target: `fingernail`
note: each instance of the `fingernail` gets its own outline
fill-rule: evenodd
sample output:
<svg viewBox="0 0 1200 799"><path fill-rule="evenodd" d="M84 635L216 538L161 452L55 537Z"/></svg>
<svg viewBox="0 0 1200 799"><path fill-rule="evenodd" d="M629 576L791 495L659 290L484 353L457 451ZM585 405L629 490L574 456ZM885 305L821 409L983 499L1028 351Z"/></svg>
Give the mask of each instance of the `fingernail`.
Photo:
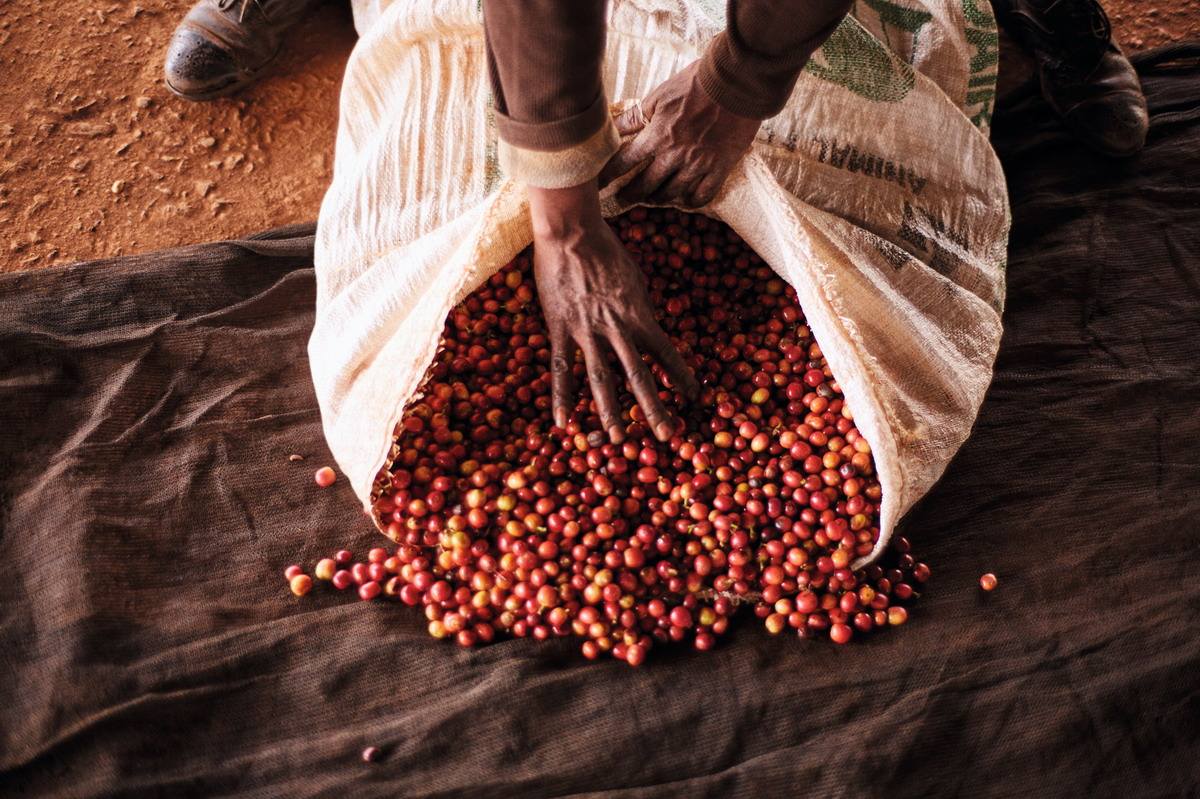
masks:
<svg viewBox="0 0 1200 799"><path fill-rule="evenodd" d="M666 422L661 422L655 429L656 434L659 439L663 441L669 440L674 431L673 426Z"/></svg>
<svg viewBox="0 0 1200 799"><path fill-rule="evenodd" d="M624 433L620 426L614 425L608 428L608 433L611 441L615 444L621 444L624 440Z"/></svg>

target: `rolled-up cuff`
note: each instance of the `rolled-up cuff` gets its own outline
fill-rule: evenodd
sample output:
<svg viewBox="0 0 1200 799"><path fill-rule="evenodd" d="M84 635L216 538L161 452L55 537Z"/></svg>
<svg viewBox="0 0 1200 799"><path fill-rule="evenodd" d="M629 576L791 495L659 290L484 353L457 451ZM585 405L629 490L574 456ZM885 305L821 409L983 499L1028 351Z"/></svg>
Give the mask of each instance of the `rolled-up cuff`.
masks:
<svg viewBox="0 0 1200 799"><path fill-rule="evenodd" d="M578 145L593 136L609 117L609 106L605 92L601 90L591 105L582 111L566 118L537 122L519 121L499 111L495 113L497 131L501 139L511 145L525 150L558 151Z"/></svg>
<svg viewBox="0 0 1200 799"><path fill-rule="evenodd" d="M553 189L575 186L595 178L620 145L620 138L606 105L600 129L581 142L561 149L547 150L521 147L502 136L498 145L498 157L501 168L507 176L530 186Z"/></svg>

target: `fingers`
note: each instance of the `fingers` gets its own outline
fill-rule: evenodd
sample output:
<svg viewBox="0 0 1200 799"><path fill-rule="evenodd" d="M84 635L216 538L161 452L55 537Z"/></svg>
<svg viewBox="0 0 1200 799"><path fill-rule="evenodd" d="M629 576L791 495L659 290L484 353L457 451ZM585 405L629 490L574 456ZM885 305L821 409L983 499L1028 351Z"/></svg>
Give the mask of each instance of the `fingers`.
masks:
<svg viewBox="0 0 1200 799"><path fill-rule="evenodd" d="M694 400L699 394L700 388L692 372L660 326L650 319L641 332L640 341L652 354L669 377L673 385L684 397Z"/></svg>
<svg viewBox="0 0 1200 799"><path fill-rule="evenodd" d="M668 441L675 430L670 416L658 395L658 384L633 345L618 333L609 340L627 375L632 393L645 414L651 430L660 441Z"/></svg>
<svg viewBox="0 0 1200 799"><path fill-rule="evenodd" d="M656 192L659 188L672 179L676 171L675 165L665 163L657 159L650 163L647 167L617 193L618 199L627 203L634 203L643 201Z"/></svg>
<svg viewBox="0 0 1200 799"><path fill-rule="evenodd" d="M685 174L682 169L651 195L647 197L647 201L656 204L672 204L677 203L688 207L695 185L699 182L692 172Z"/></svg>
<svg viewBox="0 0 1200 799"><path fill-rule="evenodd" d="M574 356L572 339L562 330L551 330L551 352L552 408L555 425L561 428L566 426L574 404L572 393L572 363Z"/></svg>
<svg viewBox="0 0 1200 799"><path fill-rule="evenodd" d="M653 159L653 154L647 144L647 136L639 135L632 140L623 144L615 154L609 160L598 175L599 186L602 188L617 179L640 168L644 168Z"/></svg>
<svg viewBox="0 0 1200 799"><path fill-rule="evenodd" d="M634 102L614 119L615 126L622 137L639 132L644 128L647 120L646 115L641 103Z"/></svg>
<svg viewBox="0 0 1200 799"><path fill-rule="evenodd" d="M714 200L724 181L725 174L710 172L701 179L694 189L688 201L689 208L699 208L709 204Z"/></svg>
<svg viewBox="0 0 1200 799"><path fill-rule="evenodd" d="M580 343L584 353L591 390L603 428L607 432L612 443L619 444L624 442L624 432L612 376L608 368L608 359L595 339L590 338Z"/></svg>

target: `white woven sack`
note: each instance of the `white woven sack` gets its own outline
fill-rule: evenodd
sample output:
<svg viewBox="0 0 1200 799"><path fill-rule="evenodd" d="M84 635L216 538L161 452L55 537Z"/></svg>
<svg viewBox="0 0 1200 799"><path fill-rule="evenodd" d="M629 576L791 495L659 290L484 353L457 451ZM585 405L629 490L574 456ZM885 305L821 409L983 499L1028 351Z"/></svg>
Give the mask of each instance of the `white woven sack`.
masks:
<svg viewBox="0 0 1200 799"><path fill-rule="evenodd" d="M871 559L886 545L899 518L935 483L971 428L987 387L1000 338L1008 209L1002 170L986 136L996 73L996 30L989 9L979 1L862 0L810 63L784 112L764 125L754 146L705 213L729 223L792 287L873 452L883 491L880 538ZM354 11L362 37L350 58L343 87L333 182L322 204L316 242L318 305L309 354L326 437L337 461L368 510L375 478L389 453L393 430L431 362L449 310L532 241L524 190L498 170L479 0L359 0ZM611 6L604 84L618 106L638 98L698 56L723 24L723 0L614 0ZM623 210L608 201L606 214Z"/></svg>

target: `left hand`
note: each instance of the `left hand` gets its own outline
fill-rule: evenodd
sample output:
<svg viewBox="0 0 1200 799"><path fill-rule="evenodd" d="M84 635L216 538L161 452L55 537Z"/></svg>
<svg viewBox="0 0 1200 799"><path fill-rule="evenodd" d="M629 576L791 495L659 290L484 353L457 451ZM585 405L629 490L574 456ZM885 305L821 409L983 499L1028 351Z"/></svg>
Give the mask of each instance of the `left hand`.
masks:
<svg viewBox="0 0 1200 799"><path fill-rule="evenodd" d="M637 133L632 139L624 143L600 173L598 182L603 186L632 171L637 175L617 193L618 199L628 203L672 204L696 209L712 201L731 170L750 148L761 121L732 114L710 99L698 81L698 62L694 62L657 87L640 105L631 106L615 120L621 136Z"/></svg>

